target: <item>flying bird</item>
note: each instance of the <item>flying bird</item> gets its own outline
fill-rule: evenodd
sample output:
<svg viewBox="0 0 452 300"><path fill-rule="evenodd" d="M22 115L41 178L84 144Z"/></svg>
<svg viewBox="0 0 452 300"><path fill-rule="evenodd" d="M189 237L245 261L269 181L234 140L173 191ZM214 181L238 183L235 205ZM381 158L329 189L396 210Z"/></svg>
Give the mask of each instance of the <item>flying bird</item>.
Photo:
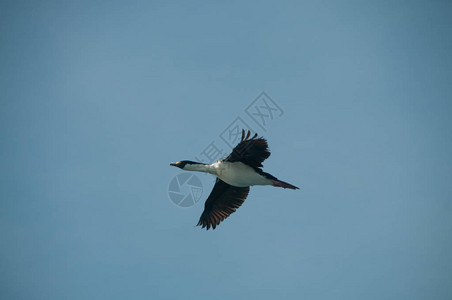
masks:
<svg viewBox="0 0 452 300"><path fill-rule="evenodd" d="M212 174L217 177L216 182L210 194L205 203L205 207L197 225L208 230L212 227L214 229L231 214L237 210L245 200L248 195L251 186L258 185L268 185L285 188L294 189L300 188L280 180L268 173L264 172L261 168L263 167L262 162L270 156L267 141L261 137L257 138L257 133L250 137L251 132L242 130L242 135L240 143L235 147L230 155L211 164L207 164L186 160L169 164L183 170L203 172Z"/></svg>

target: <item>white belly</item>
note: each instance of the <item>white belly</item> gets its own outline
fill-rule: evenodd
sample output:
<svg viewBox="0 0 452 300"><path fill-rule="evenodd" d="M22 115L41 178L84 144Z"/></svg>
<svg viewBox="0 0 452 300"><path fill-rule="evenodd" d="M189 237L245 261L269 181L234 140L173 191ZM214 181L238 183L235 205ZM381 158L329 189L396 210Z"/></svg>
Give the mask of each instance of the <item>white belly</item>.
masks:
<svg viewBox="0 0 452 300"><path fill-rule="evenodd" d="M272 185L271 181L257 173L254 169L240 162L222 162L216 166L216 173L215 175L225 182L231 185L238 187L245 187L255 185Z"/></svg>

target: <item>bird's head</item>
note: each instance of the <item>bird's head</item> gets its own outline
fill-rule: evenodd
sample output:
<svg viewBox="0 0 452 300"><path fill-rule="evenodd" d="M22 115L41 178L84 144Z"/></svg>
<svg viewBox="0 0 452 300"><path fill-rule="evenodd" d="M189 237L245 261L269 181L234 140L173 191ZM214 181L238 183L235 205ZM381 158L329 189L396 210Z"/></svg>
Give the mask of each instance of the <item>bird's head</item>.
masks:
<svg viewBox="0 0 452 300"><path fill-rule="evenodd" d="M184 170L184 169L186 170L191 166L195 165L199 165L202 163L186 160L182 160L184 161L179 161L175 163L170 163L170 166L174 166Z"/></svg>

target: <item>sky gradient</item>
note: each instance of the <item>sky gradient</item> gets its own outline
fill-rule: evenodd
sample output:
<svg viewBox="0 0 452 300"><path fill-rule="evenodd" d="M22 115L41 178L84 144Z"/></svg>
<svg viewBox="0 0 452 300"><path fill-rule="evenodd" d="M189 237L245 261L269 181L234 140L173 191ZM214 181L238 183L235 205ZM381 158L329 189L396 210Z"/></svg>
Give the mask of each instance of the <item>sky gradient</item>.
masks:
<svg viewBox="0 0 452 300"><path fill-rule="evenodd" d="M452 299L452 120L452 4L448 1L344 1L232 2L101 1L2 1L0 8L0 130L0 299L441 299ZM180 208L168 199L169 181L182 172L168 163L196 157L213 141L227 153L229 150L220 135L238 116L268 140L272 155L264 163L264 170L301 188L296 191L270 187L253 187L243 206L212 232L195 227L213 183L210 175L197 174L203 183L202 199L192 207ZM244 111L264 91L284 112L269 122L263 131Z"/></svg>

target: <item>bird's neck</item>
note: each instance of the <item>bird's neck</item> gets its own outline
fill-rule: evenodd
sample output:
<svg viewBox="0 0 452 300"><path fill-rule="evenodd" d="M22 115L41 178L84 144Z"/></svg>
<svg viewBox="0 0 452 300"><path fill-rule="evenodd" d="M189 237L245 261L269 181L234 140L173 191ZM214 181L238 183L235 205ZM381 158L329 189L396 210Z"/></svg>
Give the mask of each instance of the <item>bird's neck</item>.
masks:
<svg viewBox="0 0 452 300"><path fill-rule="evenodd" d="M208 173L212 173L213 171L212 166L210 165L205 164L201 163L197 163L195 164L187 164L184 168L184 170L193 171L203 172Z"/></svg>

